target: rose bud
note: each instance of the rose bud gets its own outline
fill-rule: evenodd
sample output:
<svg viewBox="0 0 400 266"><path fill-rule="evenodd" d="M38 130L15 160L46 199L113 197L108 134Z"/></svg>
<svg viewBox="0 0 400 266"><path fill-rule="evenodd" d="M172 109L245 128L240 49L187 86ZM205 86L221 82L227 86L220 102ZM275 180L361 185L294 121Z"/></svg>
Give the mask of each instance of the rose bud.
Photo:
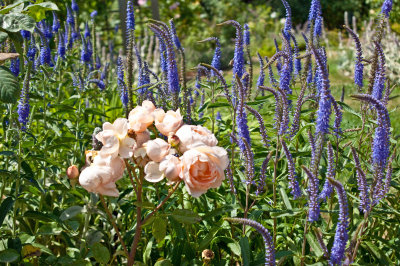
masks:
<svg viewBox="0 0 400 266"><path fill-rule="evenodd" d="M178 136L177 136L174 134L169 134L168 138L168 142L172 147L176 147L178 146L180 141Z"/></svg>
<svg viewBox="0 0 400 266"><path fill-rule="evenodd" d="M77 166L75 165L73 165L69 167L68 168L66 172L69 179L75 179L79 177L79 171Z"/></svg>
<svg viewBox="0 0 400 266"><path fill-rule="evenodd" d="M205 263L209 263L214 257L214 253L213 251L209 249L206 249L202 251L202 259L203 259Z"/></svg>

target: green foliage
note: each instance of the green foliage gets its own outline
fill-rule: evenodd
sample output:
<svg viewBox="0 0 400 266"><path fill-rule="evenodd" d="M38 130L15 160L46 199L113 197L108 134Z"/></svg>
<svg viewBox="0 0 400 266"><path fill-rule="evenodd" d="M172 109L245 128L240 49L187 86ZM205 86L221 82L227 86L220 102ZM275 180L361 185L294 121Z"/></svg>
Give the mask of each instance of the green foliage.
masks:
<svg viewBox="0 0 400 266"><path fill-rule="evenodd" d="M1 101L5 103L16 103L17 100L19 96L20 90L20 86L18 80L9 69L3 66L0 66L0 101Z"/></svg>

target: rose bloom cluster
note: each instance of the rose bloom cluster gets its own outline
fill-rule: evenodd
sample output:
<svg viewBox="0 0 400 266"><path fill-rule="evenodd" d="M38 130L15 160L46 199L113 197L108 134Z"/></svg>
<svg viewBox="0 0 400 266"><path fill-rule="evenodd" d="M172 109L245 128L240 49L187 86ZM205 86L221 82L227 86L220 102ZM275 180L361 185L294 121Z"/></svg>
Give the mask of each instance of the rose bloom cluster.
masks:
<svg viewBox="0 0 400 266"><path fill-rule="evenodd" d="M227 152L224 148L217 146L218 142L215 136L207 129L201 126L185 125L179 110L175 111L170 110L166 112L162 109L156 109L153 103L149 101L144 101L141 106L135 107L130 113L128 119L119 118L112 124L107 122L103 124L103 130L95 136L103 145L99 152L92 151L86 156L90 158L88 165L81 173L79 177L80 185L88 191L115 197L119 195L115 182L122 178L126 165L124 160L131 160L140 167L144 167L145 180L155 183L167 178L167 184L173 184L180 180L184 181L186 189L191 196L198 197L211 188L218 188L225 178L224 170L228 167L229 162ZM148 129L153 125L165 138L150 139L150 133Z"/></svg>

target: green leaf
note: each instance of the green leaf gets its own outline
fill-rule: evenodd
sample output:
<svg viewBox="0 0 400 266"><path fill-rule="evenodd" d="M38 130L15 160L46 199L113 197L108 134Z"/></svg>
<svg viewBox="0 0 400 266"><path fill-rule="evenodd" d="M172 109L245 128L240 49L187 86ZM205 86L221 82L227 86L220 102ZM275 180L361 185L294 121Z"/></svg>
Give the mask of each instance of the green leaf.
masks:
<svg viewBox="0 0 400 266"><path fill-rule="evenodd" d="M51 216L47 214L36 211L28 211L24 213L23 217L28 218L30 218L34 220L39 220L45 222L50 222L55 221L54 217Z"/></svg>
<svg viewBox="0 0 400 266"><path fill-rule="evenodd" d="M208 247L209 243L213 240L217 232L219 231L220 227L221 226L214 226L210 231L202 240L199 245L198 249L201 251Z"/></svg>
<svg viewBox="0 0 400 266"><path fill-rule="evenodd" d="M239 241L241 252L243 262L243 266L249 266L250 264L250 249L249 242L247 237L241 237Z"/></svg>
<svg viewBox="0 0 400 266"><path fill-rule="evenodd" d="M172 214L172 217L179 222L186 224L193 224L198 222L201 221L201 217L197 214L190 210L184 209L175 209Z"/></svg>
<svg viewBox="0 0 400 266"><path fill-rule="evenodd" d="M7 197L7 198L3 200L0 206L0 226L1 226L7 214L11 209L14 203L14 201L12 197Z"/></svg>
<svg viewBox="0 0 400 266"><path fill-rule="evenodd" d="M40 3L27 6L25 9L25 10L29 12L27 13L31 16L38 22L46 18L46 16L45 12L48 11L57 11L59 10L56 4L55 4L51 2L42 2L44 3Z"/></svg>
<svg viewBox="0 0 400 266"><path fill-rule="evenodd" d="M170 260L166 259L161 259L160 261L160 259L153 265L156 266L173 266L173 265Z"/></svg>
<svg viewBox="0 0 400 266"><path fill-rule="evenodd" d="M153 223L152 228L152 233L155 238L157 242L160 242L165 238L166 234L166 230L167 226L166 219L164 219L160 217L156 217Z"/></svg>
<svg viewBox="0 0 400 266"><path fill-rule="evenodd" d="M25 2L27 2L30 0L20 0L18 1L14 2L16 3L11 4L0 10L0 14L6 14L10 11L15 8L18 8L19 10L19 6ZM13 11L15 11L14 9ZM23 9L23 6L22 7Z"/></svg>
<svg viewBox="0 0 400 266"><path fill-rule="evenodd" d="M63 229L59 227L58 228L56 223L52 223L50 224L46 224L40 227L37 233L39 235L60 235L63 230Z"/></svg>
<svg viewBox="0 0 400 266"><path fill-rule="evenodd" d="M147 263L150 259L150 257L153 244L153 239L155 238L151 238L146 246L146 247L143 253L143 261L145 264L145 265L149 264Z"/></svg>
<svg viewBox="0 0 400 266"><path fill-rule="evenodd" d="M320 257L324 255L323 251L315 238L313 234L309 233L306 234L307 241L310 246L317 257Z"/></svg>
<svg viewBox="0 0 400 266"><path fill-rule="evenodd" d="M287 194L284 188L281 187L280 189L280 193L283 199L285 205L287 209L291 210L292 208L292 207Z"/></svg>
<svg viewBox="0 0 400 266"><path fill-rule="evenodd" d="M100 243L96 243L92 246L91 251L93 252L93 256L97 262L105 264L110 260L110 254L108 249L101 244Z"/></svg>
<svg viewBox="0 0 400 266"><path fill-rule="evenodd" d="M235 242L230 242L232 243L228 243L227 245L230 249L235 255L240 256L241 254L241 245L240 247L239 243Z"/></svg>
<svg viewBox="0 0 400 266"><path fill-rule="evenodd" d="M10 70L3 66L0 66L0 101L4 102L5 103L16 103L19 96L20 90L19 84L17 79Z"/></svg>
<svg viewBox="0 0 400 266"><path fill-rule="evenodd" d="M0 43L2 43L7 39L8 35L8 34L4 32L0 32Z"/></svg>
<svg viewBox="0 0 400 266"><path fill-rule="evenodd" d="M0 23L1 21L0 27L9 32L19 32L20 30L24 30L28 31L33 32L34 29L36 24L35 20L30 16L25 14L17 13L11 13L4 15L0 16Z"/></svg>
<svg viewBox="0 0 400 266"><path fill-rule="evenodd" d="M83 208L84 207L78 206L73 206L66 209L66 210L62 212L60 216L60 220L65 221L74 217L78 214L82 212Z"/></svg>
<svg viewBox="0 0 400 266"><path fill-rule="evenodd" d="M17 260L18 259L20 255L16 250L12 249L7 249L0 252L0 262L7 263L13 262Z"/></svg>

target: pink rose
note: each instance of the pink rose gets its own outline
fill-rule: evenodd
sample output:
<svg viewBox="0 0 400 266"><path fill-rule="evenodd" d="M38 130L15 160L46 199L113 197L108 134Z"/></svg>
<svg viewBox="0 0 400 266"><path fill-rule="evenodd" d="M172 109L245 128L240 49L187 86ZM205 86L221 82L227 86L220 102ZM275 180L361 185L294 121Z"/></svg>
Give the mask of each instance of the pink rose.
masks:
<svg viewBox="0 0 400 266"><path fill-rule="evenodd" d="M111 156L106 157L96 156L93 163L82 171L79 177L79 181L81 186L85 189L90 192L98 193L103 195L110 196L118 197L119 193L115 183L118 180L122 177L125 167L124 161L119 157L112 158Z"/></svg>
<svg viewBox="0 0 400 266"><path fill-rule="evenodd" d="M175 135L178 136L180 142L179 147L181 152L184 152L192 148L199 146L217 146L218 142L215 136L208 129L201 126L189 125L183 125L176 133Z"/></svg>
<svg viewBox="0 0 400 266"><path fill-rule="evenodd" d="M155 108L154 104L150 101L145 100L147 101L143 101L142 106L136 106L129 114L129 118L128 116L130 129L134 130L136 133L145 131L153 122L154 120L153 113L155 109Z"/></svg>
<svg viewBox="0 0 400 266"><path fill-rule="evenodd" d="M103 124L103 131L99 132L96 137L103 145L100 151L99 155L105 157L110 156L115 157L119 155L123 158L130 158L133 154L133 150L136 143L135 140L127 135L128 131L128 120L123 118L117 118L113 124L107 122Z"/></svg>
<svg viewBox="0 0 400 266"><path fill-rule="evenodd" d="M145 143L144 146L146 150L147 155L152 161L157 162L161 162L164 158L169 153L171 146L166 142L162 139L158 138L156 138Z"/></svg>
<svg viewBox="0 0 400 266"><path fill-rule="evenodd" d="M155 121L155 125L158 130L159 130L162 135L168 136L171 134L173 134L180 128L183 123L183 119L178 108L177 112L170 110L165 113L164 110L160 109L156 109L154 112Z"/></svg>
<svg viewBox="0 0 400 266"><path fill-rule="evenodd" d="M168 183L173 183L179 181L179 176L181 169L181 164L179 159L175 155L170 154L165 157L159 164L153 161L148 163L145 167L145 174L146 174L145 178L147 181L155 183L161 181L165 176L168 180Z"/></svg>
<svg viewBox="0 0 400 266"><path fill-rule="evenodd" d="M180 178L184 180L187 192L194 197L198 197L211 188L215 188L219 187L225 178L224 171L227 167L229 163L227 152L225 149L220 147L199 146L185 152L181 158L182 170L181 168Z"/></svg>
<svg viewBox="0 0 400 266"><path fill-rule="evenodd" d="M139 0L138 2L139 6L141 6L146 5L147 1L148 0Z"/></svg>

